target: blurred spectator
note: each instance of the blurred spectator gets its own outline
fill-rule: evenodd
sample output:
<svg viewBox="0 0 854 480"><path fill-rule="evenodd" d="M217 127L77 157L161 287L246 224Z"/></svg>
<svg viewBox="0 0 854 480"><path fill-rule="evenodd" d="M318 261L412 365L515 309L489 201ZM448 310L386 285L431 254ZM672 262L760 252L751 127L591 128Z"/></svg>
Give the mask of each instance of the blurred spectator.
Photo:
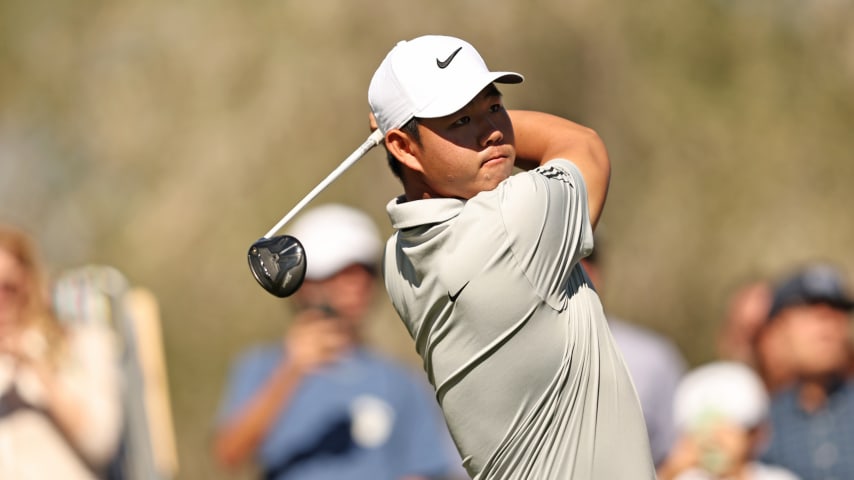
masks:
<svg viewBox="0 0 854 480"><path fill-rule="evenodd" d="M766 321L771 301L771 287L766 281L756 280L741 284L730 297L726 312L723 326L718 339L718 354L721 359L740 361L749 365L755 365L754 341L760 328Z"/></svg>
<svg viewBox="0 0 854 480"><path fill-rule="evenodd" d="M13 228L0 225L0 479L92 479L101 477L117 449L121 423L121 413L115 342L109 331L101 328L71 327L59 324L52 311L45 274L32 241L23 233Z"/></svg>
<svg viewBox="0 0 854 480"><path fill-rule="evenodd" d="M142 479L149 480L163 480L176 477L178 464L168 391L167 375L160 327L159 306L153 293L144 288L132 287L125 276L112 266L88 264L61 272L52 282L53 311L62 325L76 330L84 327L89 330L102 329L117 340L120 348L117 368L121 379L121 401L124 414L118 450L107 472L106 480Z"/></svg>
<svg viewBox="0 0 854 480"><path fill-rule="evenodd" d="M719 361L707 364L690 371L679 384L674 396L674 420L680 433L680 439L665 465L659 472L659 480L703 480L726 479L751 480L797 480L796 476L783 468L761 464L755 460L767 424L768 406L768 397L761 379L752 369L743 363Z"/></svg>
<svg viewBox="0 0 854 480"><path fill-rule="evenodd" d="M809 480L834 479L854 479L854 384L848 375L851 351L849 332L850 313L854 307L854 300L846 289L841 272L831 265L814 264L805 267L783 281L776 287L768 322L777 328L796 373L796 383L771 397L771 440L762 458L770 463L781 465Z"/></svg>
<svg viewBox="0 0 854 480"><path fill-rule="evenodd" d="M672 418L672 403L673 393L685 369L685 362L677 347L668 339L652 331L608 315L608 321L611 332L626 363L640 400L649 436L653 459L657 466L663 461L676 439ZM595 288L601 293L603 282L600 260L603 242L597 238L596 248L590 256L582 260L582 264Z"/></svg>
<svg viewBox="0 0 854 480"><path fill-rule="evenodd" d="M291 232L304 245L307 262L306 281L292 298L298 313L283 340L274 345L253 348L234 365L219 418L214 447L215 456L223 466L234 467L253 457L268 479L387 480L445 478L461 461L452 448L450 438L427 384L405 368L375 354L363 345L360 332L374 298L381 243L375 224L362 212L341 205L326 205L306 213L294 225Z"/></svg>
<svg viewBox="0 0 854 480"><path fill-rule="evenodd" d="M797 374L795 362L789 351L790 345L786 328L782 322L770 322L766 320L765 324L759 329L754 340L754 348L755 368L762 378L768 392L774 394L792 385L797 380Z"/></svg>
<svg viewBox="0 0 854 480"><path fill-rule="evenodd" d="M721 359L740 361L754 368L760 375L768 391L774 393L794 381L794 373L784 340L775 324L769 324L767 320L772 300L772 289L769 282L762 280L755 280L742 284L731 296L722 328L718 340L718 354Z"/></svg>

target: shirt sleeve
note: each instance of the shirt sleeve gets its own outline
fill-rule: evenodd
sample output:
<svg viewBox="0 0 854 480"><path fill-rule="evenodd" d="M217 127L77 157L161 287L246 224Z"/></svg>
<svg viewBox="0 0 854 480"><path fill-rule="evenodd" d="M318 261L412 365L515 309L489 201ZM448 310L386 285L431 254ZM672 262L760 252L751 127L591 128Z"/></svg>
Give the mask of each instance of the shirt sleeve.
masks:
<svg viewBox="0 0 854 480"><path fill-rule="evenodd" d="M555 159L531 171L516 175L501 185L499 193L501 213L513 254L527 278L548 304L559 311L564 308L568 297L566 289L570 275L580 259L588 255L593 250L593 237L588 208L586 187L582 175L575 165L565 159Z"/></svg>

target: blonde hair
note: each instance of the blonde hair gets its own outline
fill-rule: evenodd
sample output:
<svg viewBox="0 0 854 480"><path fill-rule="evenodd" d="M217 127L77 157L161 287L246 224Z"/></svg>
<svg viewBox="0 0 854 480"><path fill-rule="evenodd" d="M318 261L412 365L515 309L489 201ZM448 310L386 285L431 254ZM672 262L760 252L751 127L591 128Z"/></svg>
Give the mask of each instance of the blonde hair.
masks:
<svg viewBox="0 0 854 480"><path fill-rule="evenodd" d="M0 251L5 251L15 259L24 271L24 284L21 292L23 305L21 311L21 324L25 329L32 328L42 335L47 344L49 355L54 358L62 344L63 333L53 311L48 288L47 274L35 245L31 238L23 231L7 225L0 225Z"/></svg>

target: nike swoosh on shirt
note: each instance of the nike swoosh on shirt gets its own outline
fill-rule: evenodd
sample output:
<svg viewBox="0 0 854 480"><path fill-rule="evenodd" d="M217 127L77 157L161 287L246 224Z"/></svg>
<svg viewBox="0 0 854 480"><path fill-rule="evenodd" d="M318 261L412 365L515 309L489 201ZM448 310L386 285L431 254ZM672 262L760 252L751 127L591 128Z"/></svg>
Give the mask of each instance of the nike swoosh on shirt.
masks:
<svg viewBox="0 0 854 480"><path fill-rule="evenodd" d="M456 302L457 298L458 298L462 291L469 284L468 280L466 283L461 286L459 290L455 291L457 292L453 294L450 292L448 294L449 300L452 302Z"/></svg>
<svg viewBox="0 0 854 480"><path fill-rule="evenodd" d="M460 51L461 51L462 47L459 47L446 59L444 61L440 61L437 57L436 60L437 66L441 69L443 69L449 66L451 62Z"/></svg>

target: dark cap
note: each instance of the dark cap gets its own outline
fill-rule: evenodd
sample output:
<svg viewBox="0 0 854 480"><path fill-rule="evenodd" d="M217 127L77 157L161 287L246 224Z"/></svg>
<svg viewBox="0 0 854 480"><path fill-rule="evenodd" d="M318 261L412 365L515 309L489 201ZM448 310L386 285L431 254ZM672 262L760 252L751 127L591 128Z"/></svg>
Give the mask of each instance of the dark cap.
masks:
<svg viewBox="0 0 854 480"><path fill-rule="evenodd" d="M854 307L854 300L847 290L841 274L835 267L825 264L813 264L798 271L778 284L774 291L773 299L768 318L773 318L786 308L799 305L820 304L826 304L840 310L851 311Z"/></svg>

